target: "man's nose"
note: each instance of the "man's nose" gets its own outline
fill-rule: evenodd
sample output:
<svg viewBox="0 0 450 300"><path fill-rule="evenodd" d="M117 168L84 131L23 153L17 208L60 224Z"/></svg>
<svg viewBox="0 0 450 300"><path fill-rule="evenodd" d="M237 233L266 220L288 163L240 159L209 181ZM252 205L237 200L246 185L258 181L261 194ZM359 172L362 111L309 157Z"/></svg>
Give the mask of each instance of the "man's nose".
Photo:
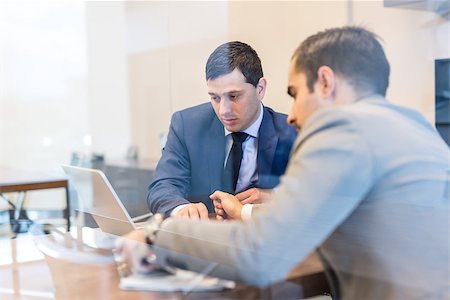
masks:
<svg viewBox="0 0 450 300"><path fill-rule="evenodd" d="M231 111L231 104L229 100L227 99L223 99L220 103L219 111L221 115L225 115L230 113Z"/></svg>
<svg viewBox="0 0 450 300"><path fill-rule="evenodd" d="M293 112L290 112L287 118L287 122L290 126L291 125L295 124L295 119L292 113Z"/></svg>

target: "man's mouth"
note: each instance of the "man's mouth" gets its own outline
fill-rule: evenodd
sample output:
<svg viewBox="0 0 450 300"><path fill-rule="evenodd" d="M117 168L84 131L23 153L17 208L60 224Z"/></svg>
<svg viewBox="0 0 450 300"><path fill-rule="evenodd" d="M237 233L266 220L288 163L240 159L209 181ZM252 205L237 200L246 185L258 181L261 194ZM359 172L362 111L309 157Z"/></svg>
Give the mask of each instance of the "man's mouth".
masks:
<svg viewBox="0 0 450 300"><path fill-rule="evenodd" d="M226 119L222 119L223 124L226 125L232 125L236 123L237 123L238 119L236 118L228 118Z"/></svg>

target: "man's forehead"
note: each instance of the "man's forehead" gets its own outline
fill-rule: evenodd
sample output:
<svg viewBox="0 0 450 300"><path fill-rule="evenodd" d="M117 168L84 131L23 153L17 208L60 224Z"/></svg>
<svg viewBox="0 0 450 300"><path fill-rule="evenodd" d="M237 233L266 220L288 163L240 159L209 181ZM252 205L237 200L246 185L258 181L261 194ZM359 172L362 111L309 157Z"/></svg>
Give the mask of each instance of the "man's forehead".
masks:
<svg viewBox="0 0 450 300"><path fill-rule="evenodd" d="M233 72L220 76L216 78L207 80L208 92L220 91L222 93L236 91L241 91L249 86L246 85L254 86L248 83L246 79L240 71L236 71L240 73L235 73Z"/></svg>
<svg viewBox="0 0 450 300"><path fill-rule="evenodd" d="M245 77L238 67L229 72L207 80L207 84L209 82L217 82L229 80L243 80L244 82L246 81Z"/></svg>
<svg viewBox="0 0 450 300"><path fill-rule="evenodd" d="M291 81L293 80L298 81L299 79L306 78L306 73L304 71L300 71L294 68L292 69L290 69L288 75L288 80Z"/></svg>

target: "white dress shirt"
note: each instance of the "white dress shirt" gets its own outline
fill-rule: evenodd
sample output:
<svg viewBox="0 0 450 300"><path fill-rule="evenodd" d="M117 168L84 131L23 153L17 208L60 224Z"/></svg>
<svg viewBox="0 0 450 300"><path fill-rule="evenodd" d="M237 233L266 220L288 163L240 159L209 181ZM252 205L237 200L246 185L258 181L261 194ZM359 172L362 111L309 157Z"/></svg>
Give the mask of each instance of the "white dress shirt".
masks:
<svg viewBox="0 0 450 300"><path fill-rule="evenodd" d="M262 122L263 114L263 108L261 104L260 112L258 117L248 128L242 131L249 135L243 143L242 148L243 154L237 182L236 187L236 193L242 192L258 180L257 167L258 141L259 129ZM225 168L228 158L233 142L231 132L224 128L226 139L226 157L224 163Z"/></svg>

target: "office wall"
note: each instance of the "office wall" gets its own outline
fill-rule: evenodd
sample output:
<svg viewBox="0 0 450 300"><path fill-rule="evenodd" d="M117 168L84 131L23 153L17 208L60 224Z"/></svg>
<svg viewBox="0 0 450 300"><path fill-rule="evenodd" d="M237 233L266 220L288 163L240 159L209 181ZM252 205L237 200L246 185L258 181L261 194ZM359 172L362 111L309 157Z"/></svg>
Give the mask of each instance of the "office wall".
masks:
<svg viewBox="0 0 450 300"><path fill-rule="evenodd" d="M70 152L83 147L83 139L88 130L87 113L88 115L86 80L87 72L84 5L80 3L36 2L18 3L14 1L0 1L0 166L52 171L59 171L59 163L67 163L70 159Z"/></svg>
<svg viewBox="0 0 450 300"><path fill-rule="evenodd" d="M437 18L432 16L425 25L429 27L432 38L432 43L434 51L434 55L436 59L449 58L450 56L450 18L448 15L446 18L442 17Z"/></svg>
<svg viewBox="0 0 450 300"><path fill-rule="evenodd" d="M204 66L208 56L216 46L228 39L228 4L224 2L169 2L128 2L126 7L127 23L127 41L129 70L132 144L138 148L140 157L151 159L157 159L160 155L160 138L168 129L171 114L177 110L208 101L204 76Z"/></svg>
<svg viewBox="0 0 450 300"><path fill-rule="evenodd" d="M0 167L5 167L49 173L61 173L60 164L69 162L71 151L86 151L85 138L89 131L87 91L87 71L85 8L83 3L73 2L68 3L31 1L26 3L14 1L0 1ZM27 193L27 198L32 206L59 208L64 206L65 190L57 189L45 191ZM4 201L0 201L0 210L5 207ZM14 199L15 194L9 194L10 199Z"/></svg>
<svg viewBox="0 0 450 300"><path fill-rule="evenodd" d="M248 2L244 1L218 2L127 2L127 24L128 36L130 97L132 130L132 144L138 147L141 158L156 159L160 156L160 136L167 132L171 114L177 110L204 102L209 100L204 77L204 67L208 56L219 44L233 40L240 40L248 43L254 47L261 57L265 74L269 83L264 103L280 111L288 112L291 103L285 92L287 68L292 51L304 37L310 34L311 24L317 23L313 16L321 13L323 5L293 2ZM338 26L345 23L347 5L345 0L333 3L326 2L330 10L338 13L330 14L330 26Z"/></svg>
<svg viewBox="0 0 450 300"><path fill-rule="evenodd" d="M132 141L139 149L141 157L155 159L159 157L159 135L167 130L171 112L207 100L203 69L207 57L216 46L225 41L241 40L253 45L262 59L264 71L269 83L264 103L282 112L289 112L291 101L286 94L287 69L292 52L304 38L325 28L353 24L366 26L380 35L392 68L391 85L388 91L388 98L393 102L419 110L433 123L434 117L434 94L433 61L436 56L450 56L448 38L441 39L436 36L448 37L448 21L429 11L384 7L382 0L372 1L244 1L214 2L130 2L127 6L127 24L129 40L129 68Z"/></svg>
<svg viewBox="0 0 450 300"><path fill-rule="evenodd" d="M260 56L268 83L267 93L264 100L265 104L281 112L288 113L292 103L286 92L287 72L292 54L303 39L316 32L323 29L347 24L348 18L347 10L348 6L347 1L232 1L230 5L229 21L230 39L246 41L256 49Z"/></svg>
<svg viewBox="0 0 450 300"><path fill-rule="evenodd" d="M120 157L125 155L130 143L131 126L130 117L129 84L127 51L126 44L126 11L124 2L114 1L104 2L98 1L86 2L86 27L88 74L88 87L89 135L91 139L90 151L103 154L108 157Z"/></svg>
<svg viewBox="0 0 450 300"><path fill-rule="evenodd" d="M60 163L68 163L72 151L105 153L108 158L123 157L128 146L136 146L142 159L158 159L160 154L160 134L167 132L171 114L179 109L207 101L204 67L207 57L218 44L231 40L242 40L252 45L260 54L269 84L265 103L280 111L289 112L291 101L285 93L287 67L293 50L307 36L325 28L350 24L364 25L377 32L381 37L392 67L391 86L387 95L392 101L420 110L432 122L434 118L434 91L433 62L435 58L450 57L450 22L432 12L399 8L384 8L382 0L368 1L209 1L202 2L176 1L105 1L58 3L45 1L22 4L12 1L0 2L0 113L0 165L41 170L57 170Z"/></svg>
<svg viewBox="0 0 450 300"><path fill-rule="evenodd" d="M389 8L383 8L382 3L372 2L361 2L355 1L354 8L355 24L362 24L374 29L382 38L388 59L391 64L390 86L387 97L393 102L416 109L424 114L430 122L434 123L434 60L443 45L435 40L435 29L434 22L440 19L434 12L405 9L399 7Z"/></svg>
<svg viewBox="0 0 450 300"><path fill-rule="evenodd" d="M383 7L382 0L374 1L265 1L197 2L145 1L72 3L38 2L26 6L2 2L1 17L2 24L0 86L0 136L2 143L0 150L1 165L46 169L68 161L73 150L102 152L111 158L124 156L128 146L137 145L141 158L158 159L160 152L159 136L166 131L172 113L176 110L208 100L204 79L204 65L207 57L218 44L231 40L242 40L251 44L260 54L269 84L265 103L285 113L290 110L290 99L285 95L286 71L292 51L304 37L325 28L349 24L362 24L376 31L384 40L384 45L392 66L391 86L387 95L392 101L419 109L433 122L434 97L432 61L437 57L449 57L449 21L431 12Z"/></svg>
<svg viewBox="0 0 450 300"><path fill-rule="evenodd" d="M400 8L385 8L382 1L306 1L284 2L230 2L230 34L233 38L247 40L259 50L269 82L266 103L281 111L288 112L290 107L290 100L285 94L288 63L293 51L304 38L311 34L327 28L346 25L361 25L373 30L382 38L384 47L391 65L391 82L387 97L393 102L419 110L433 123L434 117L434 58L440 56L449 57L449 46L448 21L433 12Z"/></svg>

